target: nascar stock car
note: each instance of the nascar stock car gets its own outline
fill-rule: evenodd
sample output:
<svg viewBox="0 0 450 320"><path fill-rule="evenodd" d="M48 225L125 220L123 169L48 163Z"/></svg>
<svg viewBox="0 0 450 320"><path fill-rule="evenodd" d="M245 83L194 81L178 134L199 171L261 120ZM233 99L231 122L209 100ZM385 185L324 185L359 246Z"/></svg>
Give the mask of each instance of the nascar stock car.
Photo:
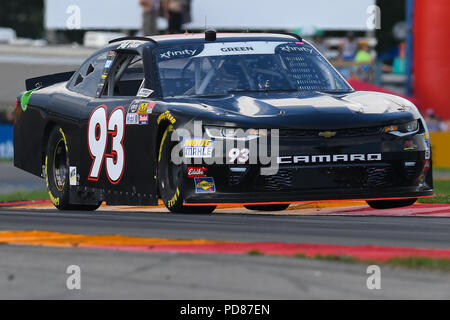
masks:
<svg viewBox="0 0 450 320"><path fill-rule="evenodd" d="M14 166L44 178L50 198L57 208L63 210L96 210L102 202L113 205L157 205L160 198L171 212L211 213L220 204L240 204L250 209L272 211L283 210L295 202L357 199L366 200L371 207L379 209L411 206L420 197L433 196L433 187L430 142L426 124L415 106L403 98L381 93L355 91L327 60L310 43L295 35L270 33L218 33L210 30L202 34L194 34L123 38L114 40L87 59L77 71L44 76L26 80L27 90L17 98L14 131Z"/></svg>

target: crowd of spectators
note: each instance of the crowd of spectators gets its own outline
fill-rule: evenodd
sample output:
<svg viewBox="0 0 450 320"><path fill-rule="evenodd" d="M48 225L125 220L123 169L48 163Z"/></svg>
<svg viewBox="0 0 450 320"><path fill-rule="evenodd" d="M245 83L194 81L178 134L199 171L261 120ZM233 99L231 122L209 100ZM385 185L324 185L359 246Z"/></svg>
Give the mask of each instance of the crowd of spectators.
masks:
<svg viewBox="0 0 450 320"><path fill-rule="evenodd" d="M183 25L191 21L191 0L138 0L143 10L143 24L142 33L147 36L159 34L160 33L157 27L157 18L162 17L166 19L168 24L167 30L164 32L171 34L183 33Z"/></svg>
<svg viewBox="0 0 450 320"><path fill-rule="evenodd" d="M424 118L427 124L428 128L430 132L450 132L450 120L446 121L444 120L440 117L436 115L433 109L427 109L425 113Z"/></svg>

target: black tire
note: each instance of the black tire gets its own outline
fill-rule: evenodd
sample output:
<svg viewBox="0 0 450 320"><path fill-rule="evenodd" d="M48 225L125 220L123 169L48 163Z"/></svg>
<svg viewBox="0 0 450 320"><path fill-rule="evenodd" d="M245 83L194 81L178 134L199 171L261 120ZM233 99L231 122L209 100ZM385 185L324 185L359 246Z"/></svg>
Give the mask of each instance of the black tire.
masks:
<svg viewBox="0 0 450 320"><path fill-rule="evenodd" d="M178 213L201 214L210 214L215 210L216 206L184 206L183 185L183 164L177 165L171 161L171 154L173 147L178 143L175 141L171 141L171 134L174 130L173 126L169 124L162 137L158 157L158 187L160 196L169 212Z"/></svg>
<svg viewBox="0 0 450 320"><path fill-rule="evenodd" d="M94 211L101 205L75 205L69 203L69 152L64 133L60 127L54 127L50 134L47 145L45 161L45 176L46 184L50 199L55 207L60 210Z"/></svg>
<svg viewBox="0 0 450 320"><path fill-rule="evenodd" d="M389 200L383 200L367 201L367 203L371 208L383 210L384 209L389 209L405 207L413 205L417 200L417 198L412 198L414 199L409 199Z"/></svg>
<svg viewBox="0 0 450 320"><path fill-rule="evenodd" d="M244 207L250 210L261 211L269 212L272 211L283 211L287 209L290 205L291 204L275 204L273 205L244 205Z"/></svg>

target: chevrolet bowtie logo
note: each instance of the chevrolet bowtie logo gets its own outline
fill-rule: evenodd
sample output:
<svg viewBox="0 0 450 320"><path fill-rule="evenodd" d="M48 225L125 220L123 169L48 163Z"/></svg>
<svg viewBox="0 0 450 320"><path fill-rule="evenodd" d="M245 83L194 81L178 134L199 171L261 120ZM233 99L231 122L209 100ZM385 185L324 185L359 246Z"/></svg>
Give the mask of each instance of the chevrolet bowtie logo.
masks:
<svg viewBox="0 0 450 320"><path fill-rule="evenodd" d="M320 136L327 138L330 138L336 136L337 132L326 131L324 132L320 132L319 135Z"/></svg>

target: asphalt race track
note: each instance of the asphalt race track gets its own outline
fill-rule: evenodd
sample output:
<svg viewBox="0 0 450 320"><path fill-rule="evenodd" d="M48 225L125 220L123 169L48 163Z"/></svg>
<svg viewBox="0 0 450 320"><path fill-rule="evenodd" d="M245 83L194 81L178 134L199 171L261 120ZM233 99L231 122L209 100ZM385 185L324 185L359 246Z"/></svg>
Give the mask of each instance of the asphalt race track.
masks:
<svg viewBox="0 0 450 320"><path fill-rule="evenodd" d="M223 209L212 215L190 215L170 214L159 208L154 212L105 211L91 212L61 212L52 209L40 210L9 210L5 208L0 211L0 230L38 230L85 234L118 234L130 236L187 239L201 239L235 241L257 241L336 244L347 245L376 245L433 248L450 248L450 218L409 217L321 216L290 216L254 214L239 214L245 209L237 210Z"/></svg>
<svg viewBox="0 0 450 320"><path fill-rule="evenodd" d="M0 253L0 298L115 298L156 299L261 298L288 299L345 298L450 298L450 275L445 273L382 267L382 290L368 290L366 286L366 265L281 257L220 254L191 254L172 252L145 252L11 245L1 245ZM105 207L96 212L59 212L44 205L43 209L1 208L0 213L0 231L37 230L76 234L97 235L119 235L157 238L222 240L252 242L277 242L352 245L369 245L426 248L448 248L450 241L450 219L443 217L420 217L346 216L341 215L319 216L288 211L286 215L274 215L252 214L243 209L222 209L212 215L184 215L170 214L159 208L146 212ZM68 291L65 285L67 265L78 264L82 271L82 290Z"/></svg>

